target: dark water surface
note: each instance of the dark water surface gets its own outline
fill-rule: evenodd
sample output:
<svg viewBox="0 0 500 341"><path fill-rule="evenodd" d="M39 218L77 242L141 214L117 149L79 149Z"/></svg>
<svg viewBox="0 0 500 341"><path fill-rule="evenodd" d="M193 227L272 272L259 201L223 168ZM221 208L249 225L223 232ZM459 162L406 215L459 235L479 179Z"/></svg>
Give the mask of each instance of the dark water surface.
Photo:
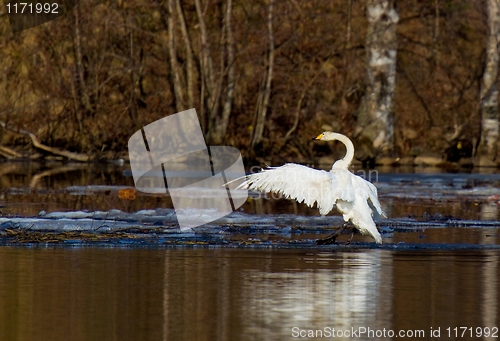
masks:
<svg viewBox="0 0 500 341"><path fill-rule="evenodd" d="M324 337L333 331L367 331L356 338L336 337L340 340L390 339L389 332L420 335L422 339L431 339L431 329L440 331L442 340L494 339L498 338L476 338L477 333L499 326L499 268L500 252L491 250L477 251L412 251L356 250L337 252L310 250L250 250L212 249L168 250L115 249L49 249L1 248L0 254L0 340L277 340L310 339L293 337L314 330L324 331ZM368 331L381 334L385 328L386 337L369 337ZM462 330L455 327L467 327L466 337L460 337Z"/></svg>
<svg viewBox="0 0 500 341"><path fill-rule="evenodd" d="M172 202L169 196L138 193L136 201L118 198L118 190L122 188L133 188L134 184L129 164L102 164L18 163L0 163L0 213L4 215L23 216L37 216L39 212L70 211L85 210L89 211L118 209L128 213L144 209L173 208ZM480 173L464 174L439 173L442 169L430 168L421 168L406 170L397 167L377 170L353 170L354 173L372 182L377 186L382 206L390 218L412 217L418 220L429 220L446 218L480 220L499 220L500 171L495 169L483 169ZM318 216L318 210L274 195L262 195L252 192L251 197L240 209L249 214L291 214L309 216ZM338 215L335 211L330 215Z"/></svg>

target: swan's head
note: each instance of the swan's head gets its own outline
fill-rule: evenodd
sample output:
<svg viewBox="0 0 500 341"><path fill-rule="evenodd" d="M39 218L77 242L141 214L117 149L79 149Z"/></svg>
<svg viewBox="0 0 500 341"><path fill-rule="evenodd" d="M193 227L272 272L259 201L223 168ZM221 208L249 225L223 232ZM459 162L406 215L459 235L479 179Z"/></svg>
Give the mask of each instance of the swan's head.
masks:
<svg viewBox="0 0 500 341"><path fill-rule="evenodd" d="M343 159L336 162L333 166L334 169L340 168L345 169L350 165L354 156L354 147L350 139L346 136L342 134L329 131L325 131L312 140L319 140L328 141L337 140L342 142L346 147L346 154Z"/></svg>
<svg viewBox="0 0 500 341"><path fill-rule="evenodd" d="M340 139L338 138L340 134L329 131L326 131L322 133L312 140L319 140L328 141L336 140Z"/></svg>

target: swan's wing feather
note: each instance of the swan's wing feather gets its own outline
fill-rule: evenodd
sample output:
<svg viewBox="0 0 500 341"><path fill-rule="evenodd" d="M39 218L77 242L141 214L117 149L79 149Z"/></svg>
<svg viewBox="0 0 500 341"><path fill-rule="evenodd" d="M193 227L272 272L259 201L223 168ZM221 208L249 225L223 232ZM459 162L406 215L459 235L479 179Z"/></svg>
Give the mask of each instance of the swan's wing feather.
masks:
<svg viewBox="0 0 500 341"><path fill-rule="evenodd" d="M375 220L379 220L380 216L387 217L385 213L382 209L380 202L379 203L377 188L373 184L359 176L353 175L353 182L355 182L355 187L359 188L358 195L364 196L368 203L373 213Z"/></svg>
<svg viewBox="0 0 500 341"><path fill-rule="evenodd" d="M238 188L254 190L265 192L272 192L280 194L287 198L291 198L296 199L299 203L303 202L310 207L313 207L316 202L321 214L326 214L332 210L337 199L332 193L332 189L336 180L331 173L321 170L314 169L298 164L289 163L279 167L270 167L254 174L248 175L246 179Z"/></svg>
<svg viewBox="0 0 500 341"><path fill-rule="evenodd" d="M248 175L243 183L238 188L254 190L265 192L272 192L280 194L287 198L291 198L296 199L299 203L303 202L311 208L316 202L320 212L324 215L331 211L338 200L354 203L357 198L361 198L367 201L370 208L375 219L386 216L381 207L378 197L376 187L371 183L356 175L346 170L336 170L328 172L314 169L298 164L289 163L279 167L271 167L264 169L259 173Z"/></svg>

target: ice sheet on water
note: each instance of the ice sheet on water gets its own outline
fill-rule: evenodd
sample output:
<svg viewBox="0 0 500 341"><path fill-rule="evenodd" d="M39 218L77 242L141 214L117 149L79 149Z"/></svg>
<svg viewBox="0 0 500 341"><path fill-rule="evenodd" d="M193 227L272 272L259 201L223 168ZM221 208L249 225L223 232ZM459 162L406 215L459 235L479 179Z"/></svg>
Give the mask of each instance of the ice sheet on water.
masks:
<svg viewBox="0 0 500 341"><path fill-rule="evenodd" d="M151 216L156 214L156 211L154 210L141 210L137 212L136 211L136 215L138 215Z"/></svg>
<svg viewBox="0 0 500 341"><path fill-rule="evenodd" d="M46 218L50 218L63 219L61 218L70 219L74 219L91 218L100 212L90 212L80 211L76 211L74 212L57 212L45 213L43 216Z"/></svg>
<svg viewBox="0 0 500 341"><path fill-rule="evenodd" d="M45 213L39 217L16 217L10 218L4 217L0 218L0 229L9 227L13 227L35 231L39 230L54 231L115 231L132 228L145 229L158 228L171 231L179 231L175 211L170 209L143 210L131 213L124 212L115 209L108 211L78 211ZM251 227L260 226L275 227L296 226L314 228L320 226L328 226L342 224L342 218L337 216L318 217L306 217L289 214L279 215L257 215L240 212L234 212L229 215L205 225L199 229L195 228L194 231L206 229L218 229L229 226ZM205 210L201 212L191 209L191 214L211 214L210 210Z"/></svg>
<svg viewBox="0 0 500 341"><path fill-rule="evenodd" d="M432 198L455 199L463 198L480 199L485 199L491 196L500 194L500 188L492 187L477 187L469 189L451 189L444 187L437 188L433 186L428 188L416 187L409 187L407 186L403 187L386 184L375 184L378 189L379 198L396 198L427 199Z"/></svg>
<svg viewBox="0 0 500 341"><path fill-rule="evenodd" d="M62 212L52 212L46 216L25 218L19 217L10 218L4 217L0 218L0 236L4 236L6 241L12 240L13 232L53 232L57 233L68 232L86 233L86 237L79 237L79 235L69 235L70 241L88 238L89 233L104 237L96 239L105 243L128 243L128 245L150 245L154 244L183 245L229 245L236 240L236 245L243 244L270 245L276 242L292 246L297 242L304 242L311 247L315 247L315 235L331 233L331 228L340 226L344 223L340 216L303 216L291 214L279 214L265 215L236 212L205 225L189 230L180 231L173 209L159 209L155 210L145 210L129 213L116 210L88 212L84 211ZM447 219L428 221L421 221L406 219L388 219L381 221L379 226L382 234L390 242L395 234L408 232L421 234L430 229L451 227L479 231L487 236L497 234L494 229L500 229L500 221L459 220ZM373 245L371 241L366 245ZM486 232L485 228L491 230Z"/></svg>
<svg viewBox="0 0 500 341"><path fill-rule="evenodd" d="M69 186L64 189L64 191L74 195L82 195L100 193L108 191L118 191L122 189L130 188L132 187L126 186L120 186L98 185L89 185L87 186Z"/></svg>
<svg viewBox="0 0 500 341"><path fill-rule="evenodd" d="M367 177L358 173L357 174L374 183L378 189L381 198L394 198L427 199L432 198L457 199L465 197L478 198L484 198L500 193L500 174L427 174L423 173L389 174L368 173ZM107 192L113 192L132 187L128 186L89 185L87 186L70 186L57 190L58 194L68 193L74 195L92 195ZM179 189L185 197L226 197L227 193L225 188L215 190L203 188L188 187ZM28 188L12 188L8 191L13 195L23 195L31 193L34 189ZM250 191L250 197L260 197L266 194ZM34 190L43 192L42 188Z"/></svg>

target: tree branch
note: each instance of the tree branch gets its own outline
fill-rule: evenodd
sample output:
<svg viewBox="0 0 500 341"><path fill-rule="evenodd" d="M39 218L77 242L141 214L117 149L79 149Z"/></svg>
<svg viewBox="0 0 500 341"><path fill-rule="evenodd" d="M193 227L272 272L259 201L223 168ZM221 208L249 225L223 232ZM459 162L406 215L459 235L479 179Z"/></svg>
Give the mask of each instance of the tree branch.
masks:
<svg viewBox="0 0 500 341"><path fill-rule="evenodd" d="M28 131L21 129L15 129L9 126L4 122L0 120L0 126L7 130L21 135L28 136L31 140L34 147L56 155L59 155L75 161L86 162L90 161L90 157L86 154L77 153L71 152L57 148L47 146L41 143L36 136L32 133Z"/></svg>

